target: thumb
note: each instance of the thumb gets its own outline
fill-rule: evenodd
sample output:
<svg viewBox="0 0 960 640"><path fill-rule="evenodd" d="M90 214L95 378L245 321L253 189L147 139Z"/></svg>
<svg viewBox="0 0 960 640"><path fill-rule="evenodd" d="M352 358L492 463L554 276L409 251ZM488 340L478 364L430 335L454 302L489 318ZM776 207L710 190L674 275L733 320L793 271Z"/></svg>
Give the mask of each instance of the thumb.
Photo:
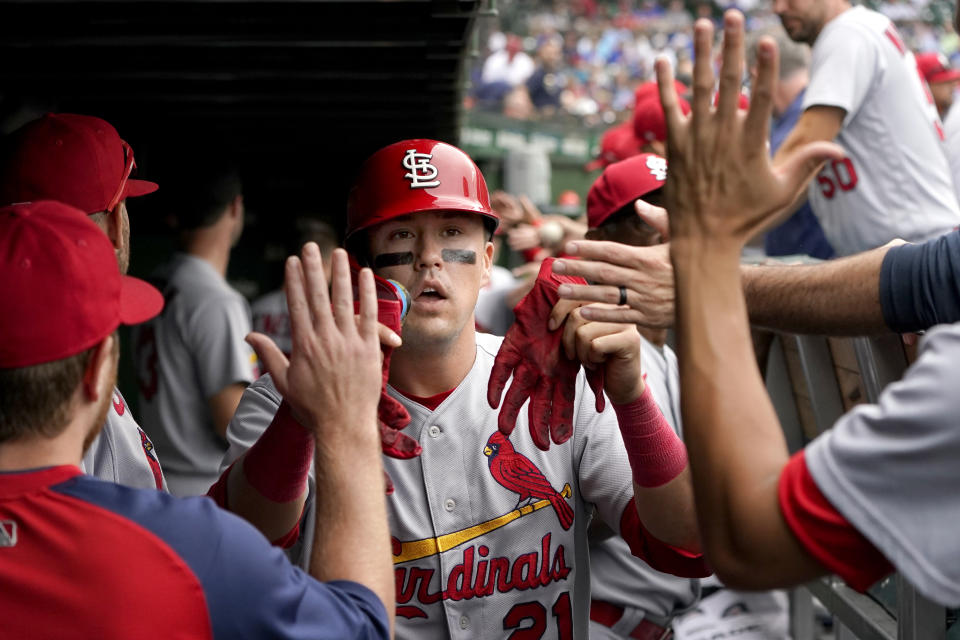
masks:
<svg viewBox="0 0 960 640"><path fill-rule="evenodd" d="M843 159L846 155L842 147L832 142L819 141L806 144L793 152L774 169L790 197L794 197L801 189L819 170L824 161Z"/></svg>
<svg viewBox="0 0 960 640"><path fill-rule="evenodd" d="M266 372L270 374L277 389L282 396L287 396L287 372L289 368L289 360L270 337L258 332L251 332L244 339L255 351Z"/></svg>
<svg viewBox="0 0 960 640"><path fill-rule="evenodd" d="M635 202L635 209L638 216L644 221L660 233L663 242L669 242L669 224L667 212L664 208L652 205L638 198Z"/></svg>

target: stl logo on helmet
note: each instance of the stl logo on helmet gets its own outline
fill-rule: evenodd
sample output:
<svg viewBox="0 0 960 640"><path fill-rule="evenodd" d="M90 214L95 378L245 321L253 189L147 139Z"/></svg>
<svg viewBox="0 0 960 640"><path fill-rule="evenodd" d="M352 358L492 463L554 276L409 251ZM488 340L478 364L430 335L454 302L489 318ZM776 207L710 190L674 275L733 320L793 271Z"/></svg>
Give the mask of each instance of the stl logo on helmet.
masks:
<svg viewBox="0 0 960 640"><path fill-rule="evenodd" d="M650 170L650 174L655 177L659 181L665 181L667 176L667 161L661 157L651 155L647 158L646 163L647 168Z"/></svg>
<svg viewBox="0 0 960 640"><path fill-rule="evenodd" d="M410 181L410 188L432 188L440 185L440 181L436 179L439 170L430 162L432 158L432 154L418 152L414 149L409 149L406 153L402 161L403 167L409 171L403 176Z"/></svg>

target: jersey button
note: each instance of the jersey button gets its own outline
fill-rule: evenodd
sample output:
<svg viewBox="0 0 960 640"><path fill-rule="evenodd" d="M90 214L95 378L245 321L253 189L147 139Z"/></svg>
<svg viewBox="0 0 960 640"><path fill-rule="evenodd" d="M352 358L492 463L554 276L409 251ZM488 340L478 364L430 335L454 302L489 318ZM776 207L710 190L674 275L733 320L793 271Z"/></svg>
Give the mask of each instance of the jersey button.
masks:
<svg viewBox="0 0 960 640"><path fill-rule="evenodd" d="M464 615L459 618L459 624L460 628L465 630L469 628L470 624L470 620L469 620L468 616Z"/></svg>
<svg viewBox="0 0 960 640"><path fill-rule="evenodd" d="M431 425L428 430L430 437L435 438L439 437L441 433L441 428L436 425Z"/></svg>
<svg viewBox="0 0 960 640"><path fill-rule="evenodd" d="M456 506L456 503L454 499L450 498L449 498L445 500L444 504L444 508L448 511L453 511Z"/></svg>

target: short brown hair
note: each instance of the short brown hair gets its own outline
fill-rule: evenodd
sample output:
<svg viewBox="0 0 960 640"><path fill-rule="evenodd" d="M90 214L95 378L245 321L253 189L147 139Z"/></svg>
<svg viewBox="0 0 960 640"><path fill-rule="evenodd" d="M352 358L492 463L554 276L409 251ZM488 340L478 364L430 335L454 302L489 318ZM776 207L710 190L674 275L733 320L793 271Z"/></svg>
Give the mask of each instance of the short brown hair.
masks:
<svg viewBox="0 0 960 640"><path fill-rule="evenodd" d="M96 346L73 356L58 360L25 367L0 369L0 443L14 440L31 435L36 435L51 438L60 434L66 426L69 418L69 403L73 394L82 381L84 373Z"/></svg>

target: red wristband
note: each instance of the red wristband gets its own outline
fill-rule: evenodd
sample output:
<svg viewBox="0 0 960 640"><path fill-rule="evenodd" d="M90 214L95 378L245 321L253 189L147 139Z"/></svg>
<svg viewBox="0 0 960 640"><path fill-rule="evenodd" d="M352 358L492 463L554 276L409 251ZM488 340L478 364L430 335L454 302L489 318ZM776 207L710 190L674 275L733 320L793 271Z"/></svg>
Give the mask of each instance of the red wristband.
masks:
<svg viewBox="0 0 960 640"><path fill-rule="evenodd" d="M273 420L267 429L249 450L244 458L243 471L248 483L264 497L272 501L284 503L298 498L306 488L308 473L312 463L315 444L313 434L294 419L287 403L282 402Z"/></svg>
<svg viewBox="0 0 960 640"><path fill-rule="evenodd" d="M652 395L648 384L641 397L630 403L622 405L612 404L616 413L631 467L634 481L641 487L652 488L665 484L681 473L688 463L685 445L676 434L663 416Z"/></svg>

